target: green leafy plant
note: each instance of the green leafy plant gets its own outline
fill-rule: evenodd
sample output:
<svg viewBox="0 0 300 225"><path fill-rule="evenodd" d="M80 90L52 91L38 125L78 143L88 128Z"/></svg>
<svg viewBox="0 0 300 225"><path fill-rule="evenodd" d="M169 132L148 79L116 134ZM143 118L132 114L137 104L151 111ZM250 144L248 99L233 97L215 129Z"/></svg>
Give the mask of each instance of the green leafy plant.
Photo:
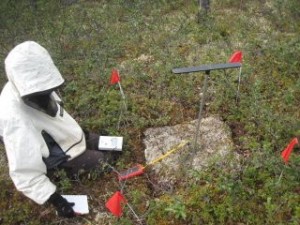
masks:
<svg viewBox="0 0 300 225"><path fill-rule="evenodd" d="M181 219L185 220L187 216L186 212L186 208L184 204L180 201L176 201L176 202L172 204L168 207L165 210L165 211L170 213L174 215L176 219Z"/></svg>

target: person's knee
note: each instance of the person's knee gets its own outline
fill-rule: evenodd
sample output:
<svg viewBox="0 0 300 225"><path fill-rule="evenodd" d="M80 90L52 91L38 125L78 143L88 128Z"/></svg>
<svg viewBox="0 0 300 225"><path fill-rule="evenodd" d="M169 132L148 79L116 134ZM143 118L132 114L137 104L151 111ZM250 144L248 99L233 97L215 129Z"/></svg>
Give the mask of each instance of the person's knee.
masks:
<svg viewBox="0 0 300 225"><path fill-rule="evenodd" d="M100 136L94 133L88 132L86 133L85 131L86 138L86 142L87 150L98 150L99 137Z"/></svg>

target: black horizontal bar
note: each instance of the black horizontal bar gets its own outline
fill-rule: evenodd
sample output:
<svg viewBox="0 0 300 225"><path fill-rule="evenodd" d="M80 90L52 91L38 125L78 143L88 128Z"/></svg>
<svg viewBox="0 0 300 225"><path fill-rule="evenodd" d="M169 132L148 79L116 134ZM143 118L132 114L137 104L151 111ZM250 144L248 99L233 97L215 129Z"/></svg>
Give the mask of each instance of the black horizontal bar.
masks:
<svg viewBox="0 0 300 225"><path fill-rule="evenodd" d="M241 67L242 64L240 63L223 63L221 64L211 64L198 66L194 67L176 68L175 68L171 71L176 74L183 73L203 72L208 72L212 70L225 69L237 68Z"/></svg>

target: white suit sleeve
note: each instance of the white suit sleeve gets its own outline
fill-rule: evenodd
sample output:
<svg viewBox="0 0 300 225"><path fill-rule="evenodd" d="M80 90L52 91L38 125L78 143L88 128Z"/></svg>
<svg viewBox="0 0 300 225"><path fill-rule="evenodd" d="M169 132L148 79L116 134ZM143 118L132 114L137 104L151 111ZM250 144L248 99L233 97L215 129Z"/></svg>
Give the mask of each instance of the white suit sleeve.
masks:
<svg viewBox="0 0 300 225"><path fill-rule="evenodd" d="M5 126L3 134L4 138L5 147L7 154L9 166L9 173L17 189L23 193L26 196L39 204L44 204L55 191L56 187L49 179L46 175L47 171L46 166L42 159L42 148L47 147L41 135L35 132L35 130L30 121L17 121L11 121Z"/></svg>

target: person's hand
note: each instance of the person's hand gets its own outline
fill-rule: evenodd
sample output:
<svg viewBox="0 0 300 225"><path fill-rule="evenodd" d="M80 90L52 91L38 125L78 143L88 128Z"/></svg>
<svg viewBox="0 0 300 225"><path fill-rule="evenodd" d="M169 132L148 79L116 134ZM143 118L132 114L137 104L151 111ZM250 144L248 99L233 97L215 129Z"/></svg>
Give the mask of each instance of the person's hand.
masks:
<svg viewBox="0 0 300 225"><path fill-rule="evenodd" d="M72 203L69 202L59 194L55 192L50 197L48 201L50 203L56 208L58 215L59 216L69 218L73 217L76 215L72 207L73 206L76 204Z"/></svg>

